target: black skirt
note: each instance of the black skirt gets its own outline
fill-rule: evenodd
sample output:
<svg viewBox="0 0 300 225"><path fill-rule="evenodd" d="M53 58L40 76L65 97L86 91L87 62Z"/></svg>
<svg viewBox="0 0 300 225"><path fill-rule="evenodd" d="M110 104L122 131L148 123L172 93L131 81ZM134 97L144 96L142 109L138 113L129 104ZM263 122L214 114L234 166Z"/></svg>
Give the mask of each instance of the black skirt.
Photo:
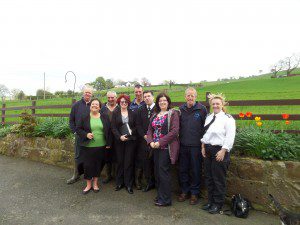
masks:
<svg viewBox="0 0 300 225"><path fill-rule="evenodd" d="M101 147L82 147L83 157L83 163L84 175L84 179L90 180L94 177L99 177L104 166L105 162L105 146Z"/></svg>

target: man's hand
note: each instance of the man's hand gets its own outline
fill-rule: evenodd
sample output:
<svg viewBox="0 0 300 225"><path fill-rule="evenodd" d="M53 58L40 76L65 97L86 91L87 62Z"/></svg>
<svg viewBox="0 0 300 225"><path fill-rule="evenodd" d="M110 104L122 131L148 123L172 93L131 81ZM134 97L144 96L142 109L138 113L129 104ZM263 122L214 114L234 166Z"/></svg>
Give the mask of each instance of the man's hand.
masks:
<svg viewBox="0 0 300 225"><path fill-rule="evenodd" d="M222 148L221 150L216 153L216 161L220 162L223 161L225 154L227 150Z"/></svg>

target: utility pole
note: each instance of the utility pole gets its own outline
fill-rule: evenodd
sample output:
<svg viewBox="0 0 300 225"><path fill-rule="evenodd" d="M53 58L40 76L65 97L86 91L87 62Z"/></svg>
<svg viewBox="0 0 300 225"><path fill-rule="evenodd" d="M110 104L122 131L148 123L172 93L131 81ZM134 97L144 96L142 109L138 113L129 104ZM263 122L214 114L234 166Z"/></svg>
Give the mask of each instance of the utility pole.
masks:
<svg viewBox="0 0 300 225"><path fill-rule="evenodd" d="M45 99L45 71L44 73L44 101Z"/></svg>

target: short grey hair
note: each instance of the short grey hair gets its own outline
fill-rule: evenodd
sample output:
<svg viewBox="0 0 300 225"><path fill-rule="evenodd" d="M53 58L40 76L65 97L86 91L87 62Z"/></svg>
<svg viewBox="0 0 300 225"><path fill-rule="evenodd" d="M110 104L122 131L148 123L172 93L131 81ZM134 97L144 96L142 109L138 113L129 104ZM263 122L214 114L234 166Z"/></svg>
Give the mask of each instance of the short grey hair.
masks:
<svg viewBox="0 0 300 225"><path fill-rule="evenodd" d="M86 90L90 90L92 94L93 92L93 87L91 85L87 84L83 86L82 90L83 94Z"/></svg>
<svg viewBox="0 0 300 225"><path fill-rule="evenodd" d="M116 98L117 97L117 93L114 91L108 91L106 95L107 97L109 94L113 94Z"/></svg>
<svg viewBox="0 0 300 225"><path fill-rule="evenodd" d="M197 97L197 93L196 89L192 87L188 87L185 91L185 94L186 96L189 91L193 91L195 93L195 97Z"/></svg>

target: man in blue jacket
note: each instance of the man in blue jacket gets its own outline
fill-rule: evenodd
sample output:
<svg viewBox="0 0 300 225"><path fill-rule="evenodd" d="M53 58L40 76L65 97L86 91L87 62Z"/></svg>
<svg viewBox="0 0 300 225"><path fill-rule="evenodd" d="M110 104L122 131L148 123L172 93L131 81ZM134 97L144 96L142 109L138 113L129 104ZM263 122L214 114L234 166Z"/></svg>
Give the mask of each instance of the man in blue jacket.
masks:
<svg viewBox="0 0 300 225"><path fill-rule="evenodd" d="M75 161L73 176L68 180L67 179L67 184L72 184L76 182L80 179L80 176L83 172L83 168L81 165L83 161L82 156L80 152L81 149L78 142L78 136L76 133L76 126L80 121L81 117L89 113L90 113L90 102L93 94L93 90L90 86L85 86L83 90L83 95L82 99L73 104L69 118L69 125L72 132L75 136L75 143L74 147L75 155L74 153Z"/></svg>
<svg viewBox="0 0 300 225"><path fill-rule="evenodd" d="M190 198L190 204L193 205L197 204L199 196L202 172L202 164L201 143L200 139L202 138L204 130L204 125L207 112L206 108L200 103L196 102L197 94L196 90L192 87L186 88L185 95L186 103L181 106L180 109L181 114L180 121L180 141L179 166L179 178L181 190L181 193L178 197L178 201L182 202Z"/></svg>

